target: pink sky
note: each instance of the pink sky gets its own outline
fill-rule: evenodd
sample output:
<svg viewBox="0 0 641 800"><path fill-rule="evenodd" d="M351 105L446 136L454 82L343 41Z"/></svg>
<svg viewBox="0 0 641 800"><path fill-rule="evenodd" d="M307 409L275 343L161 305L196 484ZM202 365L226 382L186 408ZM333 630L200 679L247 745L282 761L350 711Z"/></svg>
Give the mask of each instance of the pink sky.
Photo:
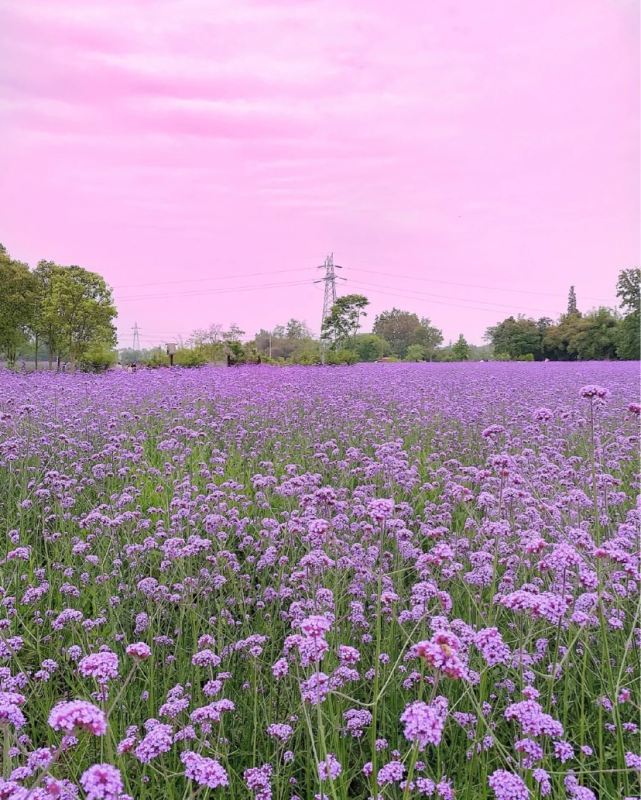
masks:
<svg viewBox="0 0 641 800"><path fill-rule="evenodd" d="M565 308L568 286L575 283L581 309L614 302L617 271L639 265L639 6L635 0L331 0L0 0L0 193L2 209L0 239L12 255L34 265L40 257L99 271L115 289L121 345L129 345L135 320L147 345L174 339L210 322L237 323L250 334L298 316L318 331L323 297L314 269L332 250L348 281L339 289L369 295L368 330L375 314L394 305L431 318L450 340L461 332L479 344L486 327L512 313L554 317ZM259 285L254 291L220 291Z"/></svg>

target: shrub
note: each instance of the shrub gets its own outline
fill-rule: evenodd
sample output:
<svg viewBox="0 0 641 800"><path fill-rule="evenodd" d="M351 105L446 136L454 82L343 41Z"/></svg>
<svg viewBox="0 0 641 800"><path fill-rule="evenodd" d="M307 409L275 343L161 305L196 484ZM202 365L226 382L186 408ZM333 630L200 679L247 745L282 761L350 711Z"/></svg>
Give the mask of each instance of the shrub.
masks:
<svg viewBox="0 0 641 800"><path fill-rule="evenodd" d="M117 360L117 353L104 344L96 343L89 347L89 348L84 354L79 365L81 370L87 372L101 372L105 371L116 364Z"/></svg>

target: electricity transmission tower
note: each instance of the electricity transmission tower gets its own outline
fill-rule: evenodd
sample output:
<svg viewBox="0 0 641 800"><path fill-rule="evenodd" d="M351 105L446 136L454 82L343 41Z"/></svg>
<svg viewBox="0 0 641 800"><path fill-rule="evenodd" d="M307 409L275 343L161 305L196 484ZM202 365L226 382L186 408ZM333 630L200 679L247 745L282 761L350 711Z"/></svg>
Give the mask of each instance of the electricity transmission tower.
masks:
<svg viewBox="0 0 641 800"><path fill-rule="evenodd" d="M327 341L322 338L323 326L326 319L330 314L332 307L336 301L336 281L340 276L336 276L335 269L342 269L340 265L334 264L333 253L325 258L324 265L318 267L318 269L324 269L325 273L324 277L314 283L324 283L324 297L321 327L321 338L320 342L321 362L325 364L325 353L327 346Z"/></svg>
<svg viewBox="0 0 641 800"><path fill-rule="evenodd" d="M139 334L141 329L138 326L136 321L133 330L133 350L139 351L141 349L140 344L140 338Z"/></svg>

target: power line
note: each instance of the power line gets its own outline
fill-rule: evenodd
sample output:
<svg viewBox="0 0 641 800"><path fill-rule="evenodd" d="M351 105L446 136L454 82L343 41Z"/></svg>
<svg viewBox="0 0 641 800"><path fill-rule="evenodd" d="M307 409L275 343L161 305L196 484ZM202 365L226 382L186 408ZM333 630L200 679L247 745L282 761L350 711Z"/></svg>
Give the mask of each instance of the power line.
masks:
<svg viewBox="0 0 641 800"><path fill-rule="evenodd" d="M391 273L357 268L351 267L352 270L373 275L377 275L420 281L459 286L469 288L483 289L513 293L519 293L546 296L558 298L566 296L564 295L529 290L513 289L502 287L497 287L440 280L414 276L409 276L396 273ZM584 296L585 299L605 302L609 302L609 299Z"/></svg>
<svg viewBox="0 0 641 800"><path fill-rule="evenodd" d="M429 299L435 297L444 300L456 300L464 302L472 302L484 305L490 305L510 309L514 308L514 304L504 304L492 301L473 300L469 301L465 298L438 295L407 288L399 287L401 291ZM365 285L385 289L394 289L398 287L388 287L383 285L370 283L359 279L359 283ZM541 313L558 313L552 312L547 309L541 309L521 306L522 310L535 311Z"/></svg>
<svg viewBox="0 0 641 800"><path fill-rule="evenodd" d="M218 276L196 279L187 279L172 281L150 282L137 284L121 285L112 287L113 289L134 288L152 286L173 285L187 283L203 282L215 280L223 280L235 278L254 277L264 275L271 275L305 271L311 269L307 267L300 267L286 270L267 271L263 271L251 273L246 273L222 276Z"/></svg>
<svg viewBox="0 0 641 800"><path fill-rule="evenodd" d="M488 308L483 308L478 306L468 305L462 305L454 303L446 303L435 300L429 300L423 297L412 296L407 294L400 294L386 290L374 289L367 289L372 284L364 284L357 282L351 281L351 285L369 291L387 296L396 297L407 300L414 300L419 299L432 304L441 305L451 307L461 308L467 310L477 310L492 313L505 313L501 310ZM554 312L545 312L549 314Z"/></svg>
<svg viewBox="0 0 641 800"><path fill-rule="evenodd" d="M565 295L512 288L500 287L427 278L419 276L412 276L396 273L352 267L352 270L375 276L377 275L398 278L406 280L428 282L444 285L451 285L469 288L524 294L547 296L556 298L565 297ZM291 273L295 272L308 271L308 266L283 270L269 271L264 270L256 272L217 276L195 279L186 279L171 281L162 281L123 285L117 285L111 288L117 289L172 285L250 277ZM586 296L585 299L606 302L610 301L606 299Z"/></svg>
<svg viewBox="0 0 641 800"><path fill-rule="evenodd" d="M228 287L217 289L206 289L193 291L165 293L164 294L138 295L119 298L119 302L132 300L172 298L184 296L205 295L250 291L266 289L305 285L310 285L306 279L301 281L285 282L266 284L261 284L237 287Z"/></svg>

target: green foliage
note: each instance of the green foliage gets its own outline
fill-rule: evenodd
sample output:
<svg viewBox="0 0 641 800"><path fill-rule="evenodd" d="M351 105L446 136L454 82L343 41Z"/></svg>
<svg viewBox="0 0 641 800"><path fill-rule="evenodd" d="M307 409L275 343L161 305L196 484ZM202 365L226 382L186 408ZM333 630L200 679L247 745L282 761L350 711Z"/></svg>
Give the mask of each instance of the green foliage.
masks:
<svg viewBox="0 0 641 800"><path fill-rule="evenodd" d="M617 295L620 299L622 307L628 312L620 324L617 336L616 353L619 358L627 360L637 360L641 358L641 310L640 306L641 300L641 269L629 269L621 271L617 284Z"/></svg>
<svg viewBox="0 0 641 800"><path fill-rule="evenodd" d="M117 355L115 351L102 343L96 342L89 346L83 353L80 363L81 370L88 372L103 372L116 364L117 360Z"/></svg>
<svg viewBox="0 0 641 800"><path fill-rule="evenodd" d="M312 334L305 322L292 318L284 326L278 325L271 331L261 329L254 338L255 347L262 358L270 357L275 360L281 359L293 363L302 363L300 358L304 360L309 357L310 349L314 348L318 351Z"/></svg>
<svg viewBox="0 0 641 800"><path fill-rule="evenodd" d="M352 365L358 362L358 356L355 351L347 348L341 348L337 350L329 350L326 355L326 363L329 365Z"/></svg>
<svg viewBox="0 0 641 800"><path fill-rule="evenodd" d="M641 268L621 270L618 278L616 290L617 294L621 301L620 305L625 309L632 313L639 312L641 301Z"/></svg>
<svg viewBox="0 0 641 800"><path fill-rule="evenodd" d="M365 309L370 302L364 295L353 294L340 297L332 307L330 315L324 320L321 338L332 343L332 349L339 349L354 340L360 326L360 318L366 315Z"/></svg>
<svg viewBox="0 0 641 800"><path fill-rule="evenodd" d="M305 365L313 365L321 363L321 356L319 342L309 339L292 352L285 363Z"/></svg>
<svg viewBox="0 0 641 800"><path fill-rule="evenodd" d="M110 289L102 276L77 266L59 267L54 266L49 275L46 291L42 301L41 323L43 330L51 331L57 347L64 346L73 366L81 360L85 352L92 344L99 342L105 345L115 346L117 337L113 321L117 314Z"/></svg>
<svg viewBox="0 0 641 800"><path fill-rule="evenodd" d="M170 362L169 356L160 348L156 348L148 352L149 354L143 363L147 366L154 368L169 366Z"/></svg>
<svg viewBox="0 0 641 800"><path fill-rule="evenodd" d="M432 360L438 347L442 344L443 339L442 332L432 325L428 318L419 319L416 314L394 308L389 311L383 312L375 318L373 333L389 343L391 353L401 358L406 358L408 348L414 343L422 346L427 357Z"/></svg>
<svg viewBox="0 0 641 800"><path fill-rule="evenodd" d="M533 354L531 353L526 353L528 354L521 355L516 358L516 361L523 362L534 362L535 359Z"/></svg>
<svg viewBox="0 0 641 800"><path fill-rule="evenodd" d="M425 360L425 349L422 345L418 344L412 344L407 348L405 360L409 362L419 362Z"/></svg>
<svg viewBox="0 0 641 800"><path fill-rule="evenodd" d="M619 325L616 336L616 353L618 358L625 360L637 360L641 359L641 315L638 310L625 316Z"/></svg>
<svg viewBox="0 0 641 800"><path fill-rule="evenodd" d="M179 348L174 357L174 364L178 366L187 367L199 367L209 362L205 353L199 348L188 348Z"/></svg>
<svg viewBox="0 0 641 800"><path fill-rule="evenodd" d="M569 292L568 299L567 314L570 315L578 313L577 300L576 292L574 286L571 286Z"/></svg>
<svg viewBox="0 0 641 800"><path fill-rule="evenodd" d="M362 362L374 362L386 355L389 351L389 344L376 335L371 334L359 334L354 338L353 347L358 355L358 360Z"/></svg>
<svg viewBox="0 0 641 800"><path fill-rule="evenodd" d="M11 259L4 246L0 245L0 352L4 353L6 359L9 366L14 366L17 355L18 349L26 340L28 328L34 317L36 301L36 287L34 278L27 265Z"/></svg>
<svg viewBox="0 0 641 800"><path fill-rule="evenodd" d="M543 341L543 354L554 360L609 360L617 357L618 329L619 321L613 312L606 308L600 308L583 316L578 313L564 316L558 324L547 329Z"/></svg>
<svg viewBox="0 0 641 800"><path fill-rule="evenodd" d="M469 359L470 353L470 346L462 334L460 334L459 338L452 348L452 355L456 361L465 361Z"/></svg>
<svg viewBox="0 0 641 800"><path fill-rule="evenodd" d="M515 318L511 316L495 326L488 328L485 335L486 340L492 344L495 355L506 354L512 359L517 359L522 356L531 355L533 360L542 359L543 326L532 319L521 317Z"/></svg>

